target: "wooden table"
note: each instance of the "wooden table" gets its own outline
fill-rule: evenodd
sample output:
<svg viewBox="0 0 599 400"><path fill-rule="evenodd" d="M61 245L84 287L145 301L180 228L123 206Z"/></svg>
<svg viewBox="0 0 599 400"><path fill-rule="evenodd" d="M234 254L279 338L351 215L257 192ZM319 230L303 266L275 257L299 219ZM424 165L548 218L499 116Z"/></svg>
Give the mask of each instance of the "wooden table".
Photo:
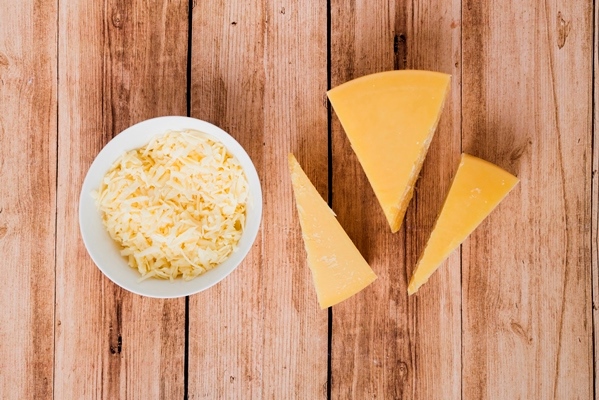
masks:
<svg viewBox="0 0 599 400"><path fill-rule="evenodd" d="M286 1L70 1L0 0L0 268L4 282L0 297L0 399L84 399L99 398L178 399L593 399L596 373L598 284L599 149L596 129L597 17L592 1L374 1L370 0ZM93 158L114 135L140 120L162 115L190 115L219 125L243 143L258 168L264 190L264 219L258 240L242 267L214 288L186 299L154 300L125 292L105 278L89 259L80 237L77 213L81 182ZM439 70L453 75L450 95L401 232L392 235L338 120L325 101L326 89L368 73L403 68ZM329 200L340 221L380 278L363 292L326 312L318 308L295 211L286 163L288 151L294 152L323 196ZM462 151L483 157L518 175L522 182L416 295L408 299L405 284L430 232Z"/></svg>

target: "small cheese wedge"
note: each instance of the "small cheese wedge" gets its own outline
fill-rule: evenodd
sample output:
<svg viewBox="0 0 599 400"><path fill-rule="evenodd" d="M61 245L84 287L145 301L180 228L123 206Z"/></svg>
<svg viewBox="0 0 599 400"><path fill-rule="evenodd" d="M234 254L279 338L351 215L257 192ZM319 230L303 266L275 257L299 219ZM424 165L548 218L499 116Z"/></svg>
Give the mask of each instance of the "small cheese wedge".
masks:
<svg viewBox="0 0 599 400"><path fill-rule="evenodd" d="M436 129L450 84L450 75L436 72L413 70L383 72L361 77L343 84L330 90L327 95L338 117L361 164L393 232L399 230L408 205L413 195L413 190L434 133Z"/></svg>
<svg viewBox="0 0 599 400"><path fill-rule="evenodd" d="M476 157L466 154L462 154L461 161L444 204L423 253L418 262L408 287L408 294L413 294L424 284L440 265L480 224L518 183L519 179L506 171L491 163Z"/></svg>
<svg viewBox="0 0 599 400"><path fill-rule="evenodd" d="M324 309L339 303L357 293L374 281L376 276L337 220L333 212L319 194L293 155L289 153L289 166L304 243L320 307Z"/></svg>

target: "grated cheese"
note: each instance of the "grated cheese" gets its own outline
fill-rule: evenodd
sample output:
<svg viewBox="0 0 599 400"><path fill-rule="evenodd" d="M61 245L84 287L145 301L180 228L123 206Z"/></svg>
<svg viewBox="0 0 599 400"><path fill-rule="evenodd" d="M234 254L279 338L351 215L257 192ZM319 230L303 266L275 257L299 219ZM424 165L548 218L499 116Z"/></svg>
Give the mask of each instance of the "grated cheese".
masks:
<svg viewBox="0 0 599 400"><path fill-rule="evenodd" d="M122 246L121 254L128 259L128 264L139 271L142 280L150 277L173 280L180 276L185 280L190 280L222 263L235 251L245 225L246 211L249 190L247 180L239 161L219 142L202 132L189 130L185 131L171 131L162 136L155 138L145 147L127 152L117 160L106 174L98 191L95 195L106 228L113 239Z"/></svg>

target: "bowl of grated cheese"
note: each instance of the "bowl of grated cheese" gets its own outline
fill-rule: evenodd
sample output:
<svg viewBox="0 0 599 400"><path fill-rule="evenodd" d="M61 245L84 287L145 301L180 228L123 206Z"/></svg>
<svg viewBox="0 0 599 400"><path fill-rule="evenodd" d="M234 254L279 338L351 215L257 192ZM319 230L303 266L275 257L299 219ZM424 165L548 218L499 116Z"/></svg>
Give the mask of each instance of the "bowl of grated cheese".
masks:
<svg viewBox="0 0 599 400"><path fill-rule="evenodd" d="M116 284L136 294L158 298L174 298L198 293L218 283L238 267L249 252L257 236L262 216L262 192L257 172L248 154L236 140L220 128L207 122L188 117L166 116L143 121L126 129L111 140L100 152L91 165L82 185L79 204L79 221L82 238L90 257L102 272Z"/></svg>

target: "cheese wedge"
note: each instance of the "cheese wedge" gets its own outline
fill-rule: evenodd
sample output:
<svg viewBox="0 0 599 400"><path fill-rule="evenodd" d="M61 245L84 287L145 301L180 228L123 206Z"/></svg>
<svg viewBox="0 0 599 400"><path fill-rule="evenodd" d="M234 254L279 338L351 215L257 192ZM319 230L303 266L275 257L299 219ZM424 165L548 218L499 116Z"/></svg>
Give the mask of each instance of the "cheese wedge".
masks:
<svg viewBox="0 0 599 400"><path fill-rule="evenodd" d="M360 291L375 280L376 276L337 220L333 212L319 194L304 172L294 156L289 154L289 166L304 243L319 303L322 309L335 305Z"/></svg>
<svg viewBox="0 0 599 400"><path fill-rule="evenodd" d="M436 72L411 70L378 73L355 79L330 90L328 97L338 117L361 164L393 232L399 230L408 205L413 195L414 186L420 171L438 122L450 84L450 75Z"/></svg>
<svg viewBox="0 0 599 400"><path fill-rule="evenodd" d="M423 253L418 262L408 287L408 294L413 294L424 284L440 265L479 225L518 183L519 179L495 165L476 157L466 154L462 154L461 161L444 204Z"/></svg>

